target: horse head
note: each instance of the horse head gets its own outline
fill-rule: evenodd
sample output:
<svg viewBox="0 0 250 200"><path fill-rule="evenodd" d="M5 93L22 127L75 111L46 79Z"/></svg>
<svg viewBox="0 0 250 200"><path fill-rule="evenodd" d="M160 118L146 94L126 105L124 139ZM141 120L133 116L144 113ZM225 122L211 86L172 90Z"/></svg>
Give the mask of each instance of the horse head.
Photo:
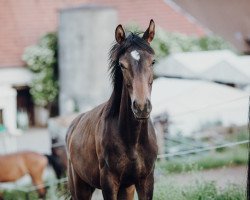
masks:
<svg viewBox="0 0 250 200"><path fill-rule="evenodd" d="M115 31L115 36L117 43L118 58L116 59L117 65L121 72L123 79L123 85L128 91L130 97L131 103L131 108L136 119L145 119L149 118L150 113L152 109L151 102L151 92L153 80L153 66L155 62L154 57L154 50L149 46L154 37L155 31L155 25L152 19L148 27L141 38L138 34L131 33L128 37L125 36L125 32L122 25L118 25Z"/></svg>

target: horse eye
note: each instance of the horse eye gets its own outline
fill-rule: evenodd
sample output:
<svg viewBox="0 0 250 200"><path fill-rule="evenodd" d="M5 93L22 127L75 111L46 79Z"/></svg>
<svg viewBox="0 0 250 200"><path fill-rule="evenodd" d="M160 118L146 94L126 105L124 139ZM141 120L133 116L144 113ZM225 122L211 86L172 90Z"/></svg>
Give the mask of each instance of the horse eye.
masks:
<svg viewBox="0 0 250 200"><path fill-rule="evenodd" d="M154 59L152 62L152 67L154 65L156 61Z"/></svg>
<svg viewBox="0 0 250 200"><path fill-rule="evenodd" d="M126 84L128 88L132 88L132 85L129 83Z"/></svg>

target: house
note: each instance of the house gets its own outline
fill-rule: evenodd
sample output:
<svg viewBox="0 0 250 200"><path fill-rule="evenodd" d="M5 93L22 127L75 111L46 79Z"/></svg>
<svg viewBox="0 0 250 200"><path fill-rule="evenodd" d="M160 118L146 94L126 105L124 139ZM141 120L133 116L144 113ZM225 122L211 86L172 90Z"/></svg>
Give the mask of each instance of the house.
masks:
<svg viewBox="0 0 250 200"><path fill-rule="evenodd" d="M250 52L250 28L249 24L250 14L249 16L250 10L250 2L247 0L222 0L218 1L196 0L189 1L183 0L172 0L177 4L184 10L197 19L197 20L216 34L219 35L229 42L234 45L239 52L243 52L249 54Z"/></svg>
<svg viewBox="0 0 250 200"><path fill-rule="evenodd" d="M45 0L41 1L37 0L17 1L13 0L4 0L0 2L0 24L5 24L4 28L1 28L0 33L0 41L1 45L0 50L0 67L17 67L24 66L21 57L26 47L35 44L40 36L48 32L56 30L58 25L58 12L60 9L85 4L97 4L114 7L118 12L118 22L124 24L132 22L138 23L141 27L146 27L150 18L154 18L158 26L163 28L168 31L179 32L186 34L200 36L205 34L205 29L201 27L198 23L185 16L179 10L175 9L165 1L161 0L148 1L140 0L131 1L131 0L126 1L104 0L54 0L56 1Z"/></svg>
<svg viewBox="0 0 250 200"><path fill-rule="evenodd" d="M127 24L134 22L145 28L147 26L150 18L154 18L158 26L163 28L168 31L179 32L190 35L203 36L207 31L201 26L194 19L183 13L169 1L159 0L150 1L140 0L117 1L113 0L41 0L28 0L24 1L6 0L2 0L0 3L0 22L1 26L0 33L0 84L8 86L11 93L11 87L15 88L17 92L12 98L16 98L17 106L11 110L22 110L28 113L30 119L30 124L33 124L34 112L32 100L29 91L29 85L32 77L28 70L24 67L26 65L22 60L22 55L26 47L36 44L39 38L45 33L57 30L58 24L58 11L64 8L73 7L85 4L95 4L113 7L118 11L118 23ZM1 115L5 115L6 109L3 104L0 104L0 111ZM6 116L0 116L5 121ZM0 98L4 98L2 95Z"/></svg>

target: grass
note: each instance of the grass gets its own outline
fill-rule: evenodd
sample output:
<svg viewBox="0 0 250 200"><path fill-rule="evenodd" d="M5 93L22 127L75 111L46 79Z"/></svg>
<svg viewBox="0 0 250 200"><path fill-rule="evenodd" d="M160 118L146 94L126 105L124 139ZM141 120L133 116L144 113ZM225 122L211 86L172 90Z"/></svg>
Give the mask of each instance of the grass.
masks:
<svg viewBox="0 0 250 200"><path fill-rule="evenodd" d="M31 200L38 200L39 198L38 199L38 195L35 191L33 192L29 192L31 193L27 194L24 192L17 190L6 190L2 192L2 195L1 194L0 197L2 196L3 198L5 200L26 200L28 198Z"/></svg>
<svg viewBox="0 0 250 200"><path fill-rule="evenodd" d="M246 200L245 191L244 187L239 185L228 185L222 189L217 186L215 182L199 182L191 183L186 186L180 186L173 182L170 182L165 174L208 169L226 166L246 165L248 161L248 150L247 145L241 145L231 148L225 148L215 151L205 152L198 155L186 155L183 157L174 157L169 160L165 160L157 163L156 167L158 171L163 172L160 176L159 180L155 181L154 200ZM47 199L52 200L57 200L68 199L67 191L63 185L59 187L51 188L48 192ZM4 200L25 200L25 193L15 190L3 191ZM248 139L248 133L243 132L239 134L231 136L227 139L234 141L239 141ZM34 200L38 200L36 192L29 193L29 199Z"/></svg>
<svg viewBox="0 0 250 200"><path fill-rule="evenodd" d="M244 146L238 146L230 149L226 149L222 151L217 151L207 152L202 154L182 157L181 158L175 157L169 160L162 161L158 163L157 162L157 167L164 171L168 173L173 173L197 170L216 168L226 166L232 166L243 165L247 164L248 160L248 148L247 150L246 145Z"/></svg>
<svg viewBox="0 0 250 200"><path fill-rule="evenodd" d="M32 191L27 193L22 190L20 190L21 188L20 186L20 189L12 189L2 190L2 192L0 188L0 200L2 196L3 200L28 200L26 199L33 200L39 200L38 194L36 191ZM63 183L62 183L55 185L51 185L51 186L47 188L46 199L47 200L65 200L70 199L69 196L69 192L66 185ZM27 185L26 188L27 189L33 185ZM22 188L25 189L25 188L26 187Z"/></svg>
<svg viewBox="0 0 250 200"><path fill-rule="evenodd" d="M176 185L167 181L158 181L160 182L156 182L155 186L154 195L154 200L246 200L246 192L244 188L242 186L236 185L231 184L222 189L217 186L215 182L197 182L187 186L181 187L179 187Z"/></svg>
<svg viewBox="0 0 250 200"><path fill-rule="evenodd" d="M243 186L231 184L222 189L217 186L215 182L197 182L189 184L181 187L174 183L169 181L167 177L163 176L155 183L154 196L153 200L246 200L245 192L246 192ZM4 200L26 200L25 194L19 191L12 190L10 191L4 191ZM50 200L55 199L67 199L67 195L58 194L57 190L52 191L53 195L48 195L46 198ZM38 200L37 194L33 192L29 195L29 200Z"/></svg>
<svg viewBox="0 0 250 200"><path fill-rule="evenodd" d="M36 191L28 192L30 193L21 192L23 191L12 189L14 190L8 190L0 191L0 200L2 196L3 198L3 200L28 200L26 199L33 200L39 200L38 194ZM47 200L65 200L70 199L69 196L68 191L64 186L63 190L62 187L51 187L51 188L47 190L46 199Z"/></svg>

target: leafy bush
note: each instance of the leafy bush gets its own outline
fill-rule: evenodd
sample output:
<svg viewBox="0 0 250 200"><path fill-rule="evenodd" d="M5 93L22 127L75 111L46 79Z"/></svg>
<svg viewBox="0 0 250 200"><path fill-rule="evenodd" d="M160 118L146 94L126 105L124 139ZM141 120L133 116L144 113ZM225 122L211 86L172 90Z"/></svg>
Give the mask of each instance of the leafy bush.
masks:
<svg viewBox="0 0 250 200"><path fill-rule="evenodd" d="M229 43L225 42L222 38L214 35L210 35L201 37L193 36L189 36L181 33L167 32L160 28L158 28L155 35L154 39L152 42L152 46L155 51L157 59L162 58L172 53L180 52L201 51L213 50L228 49L232 49L232 47ZM129 24L126 28L126 30L130 30L129 31L141 33L142 31L140 27L138 25L134 24Z"/></svg>
<svg viewBox="0 0 250 200"><path fill-rule="evenodd" d="M162 29L158 29L156 33L155 37L152 43L152 47L154 48L156 55L158 58L162 58L172 53L181 52L201 51L214 50L227 49L231 49L232 47L220 37L213 35L205 36L201 37L193 36L189 36L184 34L178 33L166 32Z"/></svg>
<svg viewBox="0 0 250 200"><path fill-rule="evenodd" d="M30 92L36 105L46 107L55 100L58 94L57 71L57 33L50 33L45 35L39 40L38 44L34 46L28 47L23 55L23 59L26 63L28 67L32 72L34 76L31 86Z"/></svg>

